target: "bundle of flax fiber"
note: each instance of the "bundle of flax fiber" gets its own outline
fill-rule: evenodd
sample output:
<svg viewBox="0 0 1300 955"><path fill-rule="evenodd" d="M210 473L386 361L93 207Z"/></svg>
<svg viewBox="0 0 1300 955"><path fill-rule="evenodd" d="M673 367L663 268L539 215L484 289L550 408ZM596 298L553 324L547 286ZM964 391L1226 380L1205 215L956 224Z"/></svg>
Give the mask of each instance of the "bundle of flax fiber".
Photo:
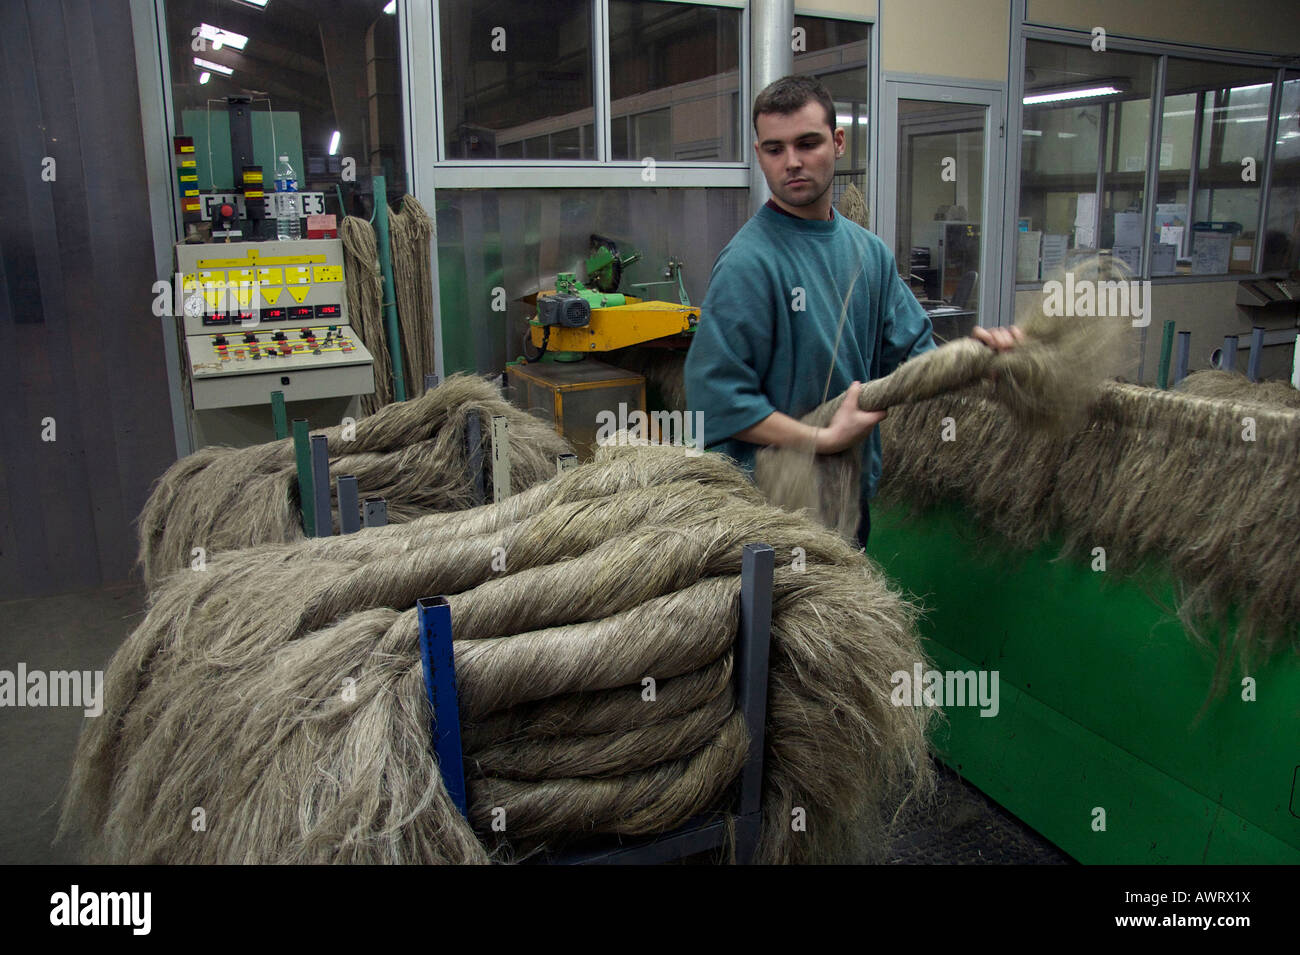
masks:
<svg viewBox="0 0 1300 955"><path fill-rule="evenodd" d="M386 498L389 522L405 522L431 512L467 509L473 502L466 444L466 425L471 416L479 415L486 457L492 416L505 415L509 421L512 490L519 492L555 474L555 457L572 450L547 424L507 403L491 383L469 375L455 375L419 398L386 406L348 428L341 426L316 431L329 439L331 475L356 475L360 495ZM176 462L158 481L139 518L140 562L151 590L167 574L190 565L193 548L202 547L208 559L220 551L301 539L294 446L292 438L247 448L206 447Z"/></svg>
<svg viewBox="0 0 1300 955"><path fill-rule="evenodd" d="M382 316L382 278L375 233L370 223L360 217L348 216L342 222L340 232L344 253L348 315L360 340L373 357L375 391L361 399L363 413L370 414L393 400L391 363Z"/></svg>
<svg viewBox="0 0 1300 955"><path fill-rule="evenodd" d="M104 715L84 726L64 810L63 831L83 831L94 859L116 862L504 862L581 837L665 832L705 809L726 807L745 757L747 733L733 700L732 655L737 630L742 546L758 540L776 549L760 859L769 862L860 859L878 842L890 813L929 784L925 708L891 706L891 674L923 660L910 605L893 590L873 563L823 527L763 503L741 472L724 459L665 447L601 448L595 460L498 504L349 535L219 554L203 572L173 574L155 594L149 613L107 670ZM428 712L418 646L416 600L442 593L451 604L469 800L468 822L451 805L430 750ZM806 549L805 568L783 559L795 546ZM206 832L190 828L195 806L206 811ZM806 832L791 825L796 809L805 811ZM645 677L657 681L653 700L645 694ZM265 593L278 595L268 614Z"/></svg>
<svg viewBox="0 0 1300 955"><path fill-rule="evenodd" d="M1235 372L1208 370L1191 373L1176 387L1179 392L1203 397L1269 405L1283 408L1300 409L1300 391L1285 381L1267 381L1253 382L1245 376Z"/></svg>
<svg viewBox="0 0 1300 955"><path fill-rule="evenodd" d="M1086 556L1103 546L1110 572L1136 573L1152 562L1169 569L1178 585L1178 614L1192 638L1218 647L1215 687L1222 689L1235 661L1244 669L1286 648L1300 649L1300 576L1294 572L1295 527L1300 519L1300 411L1254 401L1210 398L1110 381L1101 390L1081 427L1061 433L1023 428L999 409L987 384L894 410L881 425L885 462L881 499L919 511L943 501L960 502L985 526L1023 549L1060 538L1065 553ZM955 440L942 441L945 420L950 419Z"/></svg>
<svg viewBox="0 0 1300 955"><path fill-rule="evenodd" d="M1026 339L1011 351L999 354L973 338L961 338L905 362L890 374L862 385L858 405L864 410L886 410L956 391L988 378L993 379L989 393L1018 424L1031 431L1058 432L1082 421L1088 405L1097 393L1108 368L1114 361L1128 319L1054 316L1040 310L1019 323ZM854 533L859 520L860 444L833 455L815 455L811 449L764 447L757 452L755 481L773 503L791 510L807 509L846 538ZM1076 281L1126 281L1132 276L1120 261L1094 256L1072 267ZM844 396L840 395L805 415L801 420L818 428L827 427Z"/></svg>

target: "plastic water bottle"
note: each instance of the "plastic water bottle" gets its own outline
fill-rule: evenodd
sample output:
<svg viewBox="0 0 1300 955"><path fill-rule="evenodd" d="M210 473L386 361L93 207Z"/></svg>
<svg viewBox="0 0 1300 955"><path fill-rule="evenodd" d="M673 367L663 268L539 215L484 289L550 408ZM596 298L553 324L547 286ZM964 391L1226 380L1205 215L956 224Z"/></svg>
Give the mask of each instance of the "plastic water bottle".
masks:
<svg viewBox="0 0 1300 955"><path fill-rule="evenodd" d="M297 194L297 184L296 175L286 155L279 156L275 177L275 190L277 194L277 239L282 240L297 239L301 238L299 200Z"/></svg>

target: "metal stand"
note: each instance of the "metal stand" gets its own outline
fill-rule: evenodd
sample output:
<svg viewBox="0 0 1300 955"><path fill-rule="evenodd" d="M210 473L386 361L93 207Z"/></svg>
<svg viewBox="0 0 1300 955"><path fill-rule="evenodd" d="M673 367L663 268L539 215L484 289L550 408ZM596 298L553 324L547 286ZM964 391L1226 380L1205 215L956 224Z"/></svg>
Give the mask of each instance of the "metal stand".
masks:
<svg viewBox="0 0 1300 955"><path fill-rule="evenodd" d="M1177 336L1174 383L1175 387L1188 375L1190 355L1190 332L1180 331Z"/></svg>
<svg viewBox="0 0 1300 955"><path fill-rule="evenodd" d="M385 499L377 497L375 498L367 498L364 503L363 526L368 527L379 527L387 525L387 511Z"/></svg>
<svg viewBox="0 0 1300 955"><path fill-rule="evenodd" d="M1257 382L1260 376L1262 356L1262 350L1264 343L1265 328L1260 326L1253 326L1248 361L1247 375L1250 381Z"/></svg>
<svg viewBox="0 0 1300 955"><path fill-rule="evenodd" d="M274 433L277 440L288 438L287 411L283 391L276 390L271 393L271 399Z"/></svg>
<svg viewBox="0 0 1300 955"><path fill-rule="evenodd" d="M313 487L313 474L309 425L307 420L299 418L293 420L293 434L299 493L299 500L304 531L307 537L315 537L315 513Z"/></svg>
<svg viewBox="0 0 1300 955"><path fill-rule="evenodd" d="M445 597L421 598L417 603L419 622L421 655L427 698L431 707L430 730L433 747L446 790L461 814L467 817L467 806L452 635L450 607Z"/></svg>
<svg viewBox="0 0 1300 955"><path fill-rule="evenodd" d="M471 492L474 505L479 506L485 502L485 485L481 433L481 419L477 413L472 413L466 423L466 441L471 483Z"/></svg>
<svg viewBox="0 0 1300 955"><path fill-rule="evenodd" d="M328 441L324 435L313 435L311 439L312 495L313 500L315 537L333 536L333 525L331 513L331 497L330 490Z"/></svg>
<svg viewBox="0 0 1300 955"><path fill-rule="evenodd" d="M352 475L340 475L337 482L337 490L339 506L340 534L349 534L359 531L361 526L359 504L359 492L356 478Z"/></svg>
<svg viewBox="0 0 1300 955"><path fill-rule="evenodd" d="M767 544L746 544L743 551L740 626L735 655L736 705L743 715L749 735L749 747L740 778L737 809L734 813L710 812L699 815L672 832L561 855L545 855L534 861L556 864L657 864L718 848L726 844L729 820L734 827L736 863L752 863L761 827L761 807L774 564L774 550ZM463 814L467 812L452 645L450 609L444 596L418 600L421 651L427 695L432 709L431 737L447 791Z"/></svg>

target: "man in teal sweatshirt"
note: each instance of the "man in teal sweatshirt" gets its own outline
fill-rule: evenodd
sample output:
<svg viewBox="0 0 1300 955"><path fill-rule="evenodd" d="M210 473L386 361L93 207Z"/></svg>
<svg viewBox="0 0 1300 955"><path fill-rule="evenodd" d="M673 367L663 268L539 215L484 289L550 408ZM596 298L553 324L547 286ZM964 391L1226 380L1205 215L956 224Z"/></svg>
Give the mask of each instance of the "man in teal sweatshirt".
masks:
<svg viewBox="0 0 1300 955"><path fill-rule="evenodd" d="M868 503L881 473L880 439L874 428L886 412L857 409L859 383L886 375L911 356L934 348L929 318L899 276L893 255L879 237L833 212L830 189L836 160L844 152L845 130L835 127L834 103L823 85L810 77L788 76L769 85L754 102L755 154L774 197L733 236L716 261L685 368L688 409L703 411L704 447L727 454L751 470L759 446L803 447L826 455L860 443L863 457L859 543L865 547L870 526ZM847 391L849 395L828 427L818 430L797 420L825 400ZM975 329L974 336L995 349L1013 348L1019 329ZM839 318L848 298L842 331Z"/></svg>

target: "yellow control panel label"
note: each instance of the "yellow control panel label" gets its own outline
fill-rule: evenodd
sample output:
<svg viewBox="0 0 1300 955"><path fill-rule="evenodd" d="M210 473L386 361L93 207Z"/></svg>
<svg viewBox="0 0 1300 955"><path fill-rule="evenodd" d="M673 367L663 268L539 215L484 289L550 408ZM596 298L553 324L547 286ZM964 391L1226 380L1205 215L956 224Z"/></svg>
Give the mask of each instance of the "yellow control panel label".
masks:
<svg viewBox="0 0 1300 955"><path fill-rule="evenodd" d="M340 282L343 280L342 267L335 265L329 265L325 266L314 266L313 273L315 282Z"/></svg>
<svg viewBox="0 0 1300 955"><path fill-rule="evenodd" d="M264 283L281 284L283 281L283 270L279 268L261 267L256 269L256 274L259 281Z"/></svg>
<svg viewBox="0 0 1300 955"><path fill-rule="evenodd" d="M205 288L212 288L224 286L226 275L225 270L204 270L199 272L200 281Z"/></svg>
<svg viewBox="0 0 1300 955"><path fill-rule="evenodd" d="M260 291L264 302L268 305L275 305L277 302L283 289L277 285L273 287L262 287Z"/></svg>
<svg viewBox="0 0 1300 955"><path fill-rule="evenodd" d="M248 268L242 269L233 269L228 271L228 280L232 283L251 283L257 280L256 270Z"/></svg>
<svg viewBox="0 0 1300 955"><path fill-rule="evenodd" d="M300 304L303 302L311 290L310 285L300 285L296 286L288 286L288 290L296 302Z"/></svg>
<svg viewBox="0 0 1300 955"><path fill-rule="evenodd" d="M291 285L307 283L311 282L311 268L308 266L289 266L284 269L284 280L286 284Z"/></svg>

